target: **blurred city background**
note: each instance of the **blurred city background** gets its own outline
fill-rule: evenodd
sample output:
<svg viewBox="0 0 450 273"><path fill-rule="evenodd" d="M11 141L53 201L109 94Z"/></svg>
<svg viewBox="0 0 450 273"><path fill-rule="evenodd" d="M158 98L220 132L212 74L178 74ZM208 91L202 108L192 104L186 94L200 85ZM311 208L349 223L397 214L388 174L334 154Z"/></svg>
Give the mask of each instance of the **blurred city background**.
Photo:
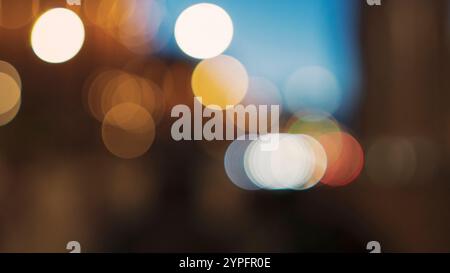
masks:
<svg viewBox="0 0 450 273"><path fill-rule="evenodd" d="M449 70L450 0L382 0L382 6L370 6L363 0L221 0L207 1L185 0L83 0L80 6L70 6L63 0L0 0L0 176L0 252L66 252L67 241L79 241L84 252L365 252L368 241L379 241L384 252L450 252L450 167L450 92ZM328 158L328 169L321 169L317 161L312 174L296 189L253 188L241 181L243 168L229 163L243 161L243 149L231 141L174 141L170 129L177 119L170 116L173 106L183 104L193 108L194 96L229 91L237 92L234 97L219 98L237 103L281 106L280 129L282 133L305 134L315 137ZM222 7L232 21L229 44L211 56L197 56L180 26L178 37L174 32L184 10L203 1ZM44 50L54 44L38 35L46 22L36 23L43 13L58 6L71 10L81 19L85 33L66 32L71 37L80 36L82 48L69 41L74 54L65 58ZM203 77L220 72L232 77L215 84ZM120 119L131 111L135 114L130 120ZM340 154L332 165L329 157ZM239 94L240 82L247 88ZM341 146L337 152L336 135ZM59 27L51 22L46 26Z"/></svg>

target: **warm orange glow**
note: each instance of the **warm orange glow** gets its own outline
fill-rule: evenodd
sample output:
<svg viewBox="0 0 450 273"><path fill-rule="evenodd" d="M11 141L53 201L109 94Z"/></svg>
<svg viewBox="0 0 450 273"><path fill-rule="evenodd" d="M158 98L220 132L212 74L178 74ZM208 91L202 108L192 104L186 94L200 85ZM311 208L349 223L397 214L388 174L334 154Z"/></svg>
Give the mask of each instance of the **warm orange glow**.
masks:
<svg viewBox="0 0 450 273"><path fill-rule="evenodd" d="M141 106L130 103L125 103L114 107L106 115L103 123L102 132L103 141L107 149L112 153L120 158L129 159L141 156L149 150L155 138L155 124L150 114Z"/></svg>
<svg viewBox="0 0 450 273"><path fill-rule="evenodd" d="M132 103L143 107L158 121L162 116L164 109L164 100L162 92L158 86L152 82L144 78L119 70L107 70L99 73L87 81L85 88L87 93L85 96L86 103L88 108L91 113L97 120L102 121L107 113L115 106L125 103Z"/></svg>
<svg viewBox="0 0 450 273"><path fill-rule="evenodd" d="M203 105L208 106L217 106L222 109L239 104L245 96L249 85L249 78L246 69L239 61L232 57L224 55L222 55L215 58L202 61L195 69L192 78L192 85L193 91L196 97L201 97Z"/></svg>
<svg viewBox="0 0 450 273"><path fill-rule="evenodd" d="M7 74L0 72L0 115L7 113L13 109L17 105L20 100L21 94L20 88L12 77Z"/></svg>
<svg viewBox="0 0 450 273"><path fill-rule="evenodd" d="M322 183L332 186L344 186L355 180L360 174L363 168L364 162L364 153L362 147L355 138L345 133L337 132L323 135L319 137L319 140L326 152L328 157L328 165L326 173L322 180Z"/></svg>

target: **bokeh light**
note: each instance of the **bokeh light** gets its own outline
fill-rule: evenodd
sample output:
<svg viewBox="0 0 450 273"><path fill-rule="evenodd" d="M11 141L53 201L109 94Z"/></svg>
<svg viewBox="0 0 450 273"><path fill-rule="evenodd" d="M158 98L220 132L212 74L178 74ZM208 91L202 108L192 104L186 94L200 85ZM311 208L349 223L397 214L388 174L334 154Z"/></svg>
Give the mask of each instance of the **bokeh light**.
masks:
<svg viewBox="0 0 450 273"><path fill-rule="evenodd" d="M327 166L327 170L324 177L322 178L321 182L327 185L335 187L347 185L355 180L360 174L364 165L364 153L362 148L358 141L352 136L343 132L335 132L321 135L318 139L324 148L326 152L328 160Z"/></svg>
<svg viewBox="0 0 450 273"><path fill-rule="evenodd" d="M196 97L202 97L202 105L213 107L213 106L225 109L229 106L233 106L240 103L245 96L248 89L249 79L246 69L238 60L230 56L225 55L221 55L211 59L204 60L198 64L193 73L192 78L192 88Z"/></svg>
<svg viewBox="0 0 450 273"><path fill-rule="evenodd" d="M3 114L0 114L0 126L3 126L11 122L17 115L20 109L21 105L21 99L19 99L15 105L7 112Z"/></svg>
<svg viewBox="0 0 450 273"><path fill-rule="evenodd" d="M285 134L270 134L254 141L247 147L244 158L244 166L247 175L255 185L268 190L301 190L308 189L317 184L325 173L327 162L326 154L320 143L311 137L305 135ZM278 146L274 149L267 149L267 141L278 141Z"/></svg>
<svg viewBox="0 0 450 273"><path fill-rule="evenodd" d="M155 138L155 125L151 116L146 109L138 105L130 103L123 103L111 109L105 117L102 128L102 135L105 146L110 152L119 157L125 159L132 159L143 155L149 150Z"/></svg>
<svg viewBox="0 0 450 273"><path fill-rule="evenodd" d="M143 98L142 90L138 79L132 75L125 73L121 73L110 81L109 81L105 89L103 90L101 108L102 108L102 112L106 114L111 109L115 106L126 102L141 105Z"/></svg>
<svg viewBox="0 0 450 273"><path fill-rule="evenodd" d="M106 69L96 73L87 80L85 86L85 105L93 117L102 122L106 114L114 107L123 103L132 103L140 106L146 109L152 116L155 122L161 119L163 114L165 105L162 91L155 83L143 77L120 70Z"/></svg>
<svg viewBox="0 0 450 273"><path fill-rule="evenodd" d="M9 63L4 61L0 61L0 73L4 73L8 75L13 78L21 90L22 86L22 83L21 78L16 68Z"/></svg>
<svg viewBox="0 0 450 273"><path fill-rule="evenodd" d="M295 134L305 134L309 136L320 143L325 152L327 163L324 165L327 167L320 170L326 173L318 173L323 183L333 186L343 186L351 182L360 174L363 162L362 150L354 138L345 132L339 123L331 114L321 111L305 111L297 113L290 118L285 128L288 133Z"/></svg>
<svg viewBox="0 0 450 273"><path fill-rule="evenodd" d="M162 31L166 11L164 5L165 1L151 0L152 1L130 0L126 1L120 0L101 0L97 1L86 1L83 5L83 11L89 22L99 27L131 51L137 54L148 54L160 51L167 43L171 34L170 32Z"/></svg>
<svg viewBox="0 0 450 273"><path fill-rule="evenodd" d="M84 88L84 101L85 106L91 115L99 121L102 122L106 113L103 112L102 106L102 102L103 92L105 91L106 87L110 81L117 77L123 73L119 70L103 69L94 74L86 80Z"/></svg>
<svg viewBox="0 0 450 273"><path fill-rule="evenodd" d="M22 82L19 74L15 67L8 63L0 60L0 126L6 125L14 119L18 113L20 109L21 103L21 94Z"/></svg>
<svg viewBox="0 0 450 273"><path fill-rule="evenodd" d="M266 133L271 131L273 126L279 126L279 119L271 119L272 111L272 106L278 106L278 112L282 113L282 96L277 86L268 79L261 77L249 77L249 86L246 95L240 104L247 106L256 106L258 110L261 107L267 107L267 115L263 115L263 111L259 112L257 119L259 124L265 124L265 128L261 126L249 126L249 115L245 115L245 127L238 122L234 122L235 126L241 131L251 134Z"/></svg>
<svg viewBox="0 0 450 273"><path fill-rule="evenodd" d="M20 88L17 84L15 80L9 75L5 73L0 73L0 99L0 115L4 114L8 112L12 109L14 108L14 107L20 99L20 92L21 94Z"/></svg>
<svg viewBox="0 0 450 273"><path fill-rule="evenodd" d="M282 96L277 86L273 82L266 78L260 77L251 76L249 79L249 84L248 91L242 103L245 105L251 105L249 104L258 105L279 105L281 108L282 102Z"/></svg>
<svg viewBox="0 0 450 273"><path fill-rule="evenodd" d="M300 112L295 114L288 122L286 128L286 132L294 134L304 134L309 135L317 139L324 134L336 132L340 132L341 130L339 123L329 114L324 112L319 112Z"/></svg>
<svg viewBox="0 0 450 273"><path fill-rule="evenodd" d="M192 6L183 11L177 19L175 27L175 38L178 45L187 55L199 59L206 59L215 57L223 53L229 46L232 40L234 31L232 19L224 9L216 5L207 3L200 3Z"/></svg>
<svg viewBox="0 0 450 273"><path fill-rule="evenodd" d="M109 17L105 16L100 16L100 12L102 5L108 4L112 5L116 2L114 0L108 1L99 0L97 1L85 1L82 6L84 15L86 19L87 17L87 23L93 24L97 25L105 21ZM108 14L104 14L102 15L106 15Z"/></svg>
<svg viewBox="0 0 450 273"><path fill-rule="evenodd" d="M326 173L327 167L328 162L327 155L322 145L314 138L310 136L306 135L302 135L307 144L312 149L313 157L314 168L312 173L308 180L303 184L296 189L301 190L305 190L311 188L315 186L319 183Z"/></svg>
<svg viewBox="0 0 450 273"><path fill-rule="evenodd" d="M247 174L245 170L245 163L244 158L248 147L252 142L248 135L244 138L235 140L234 142L229 145L227 150L225 154L224 163L226 173L230 180L237 186L242 189L247 190L259 190L260 188L251 181Z"/></svg>
<svg viewBox="0 0 450 273"><path fill-rule="evenodd" d="M108 83L102 93L101 104L102 112L105 114L111 109L116 106L123 103L133 103L144 107L153 116L157 115L156 111L159 110L156 106L163 101L155 96L160 93L157 86L151 82L145 79L128 73L123 72L119 74Z"/></svg>
<svg viewBox="0 0 450 273"><path fill-rule="evenodd" d="M302 67L291 75L286 82L284 92L284 96L285 102L289 110L294 113L300 111L308 110L321 111L331 113L335 113L338 109L342 101L342 91L335 75L324 67L318 66Z"/></svg>
<svg viewBox="0 0 450 273"><path fill-rule="evenodd" d="M41 15L33 27L31 38L31 43L33 50L38 57L44 61L50 63L62 63L68 61L78 54L82 47L85 39L85 32L83 23L76 13L70 10L63 8L54 8Z"/></svg>
<svg viewBox="0 0 450 273"><path fill-rule="evenodd" d="M162 30L161 30L165 13L164 6L158 1L144 1L135 0L139 4L134 6L133 12L127 18L120 26L118 32L119 41L129 49L134 52L143 54L148 53L157 52L166 45L170 37L169 33L164 34Z"/></svg>

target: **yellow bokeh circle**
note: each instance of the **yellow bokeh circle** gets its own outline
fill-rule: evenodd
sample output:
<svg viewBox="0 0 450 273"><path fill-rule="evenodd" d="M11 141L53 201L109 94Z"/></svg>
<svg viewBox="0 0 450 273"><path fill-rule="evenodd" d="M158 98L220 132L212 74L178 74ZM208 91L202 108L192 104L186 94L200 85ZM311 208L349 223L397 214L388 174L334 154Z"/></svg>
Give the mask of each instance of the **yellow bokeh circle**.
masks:
<svg viewBox="0 0 450 273"><path fill-rule="evenodd" d="M193 73L192 78L192 88L195 96L202 99L202 104L208 107L215 108L226 109L226 108L240 103L245 96L249 85L249 79L248 74L244 66L236 59L230 56L225 55L221 55L211 59L204 60L198 64Z"/></svg>

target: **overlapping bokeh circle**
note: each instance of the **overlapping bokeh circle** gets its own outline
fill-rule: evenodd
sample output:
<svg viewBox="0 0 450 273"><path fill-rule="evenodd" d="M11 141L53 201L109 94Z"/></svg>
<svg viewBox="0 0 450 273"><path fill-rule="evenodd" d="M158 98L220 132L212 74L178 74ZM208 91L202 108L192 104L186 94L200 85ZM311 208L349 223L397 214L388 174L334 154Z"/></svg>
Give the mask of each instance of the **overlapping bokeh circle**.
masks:
<svg viewBox="0 0 450 273"><path fill-rule="evenodd" d="M15 118L19 111L21 105L22 95L22 84L20 76L16 68L9 63L0 60L0 127L9 123Z"/></svg>
<svg viewBox="0 0 450 273"><path fill-rule="evenodd" d="M234 184L245 190L305 190L310 189L320 184L335 187L345 186L356 180L362 171L364 163L364 153L362 147L355 137L344 131L341 125L329 114L322 112L304 112L295 114L287 123L284 129L285 133L273 133L259 136L251 135L235 140L229 147L225 156L225 167L227 175Z"/></svg>

